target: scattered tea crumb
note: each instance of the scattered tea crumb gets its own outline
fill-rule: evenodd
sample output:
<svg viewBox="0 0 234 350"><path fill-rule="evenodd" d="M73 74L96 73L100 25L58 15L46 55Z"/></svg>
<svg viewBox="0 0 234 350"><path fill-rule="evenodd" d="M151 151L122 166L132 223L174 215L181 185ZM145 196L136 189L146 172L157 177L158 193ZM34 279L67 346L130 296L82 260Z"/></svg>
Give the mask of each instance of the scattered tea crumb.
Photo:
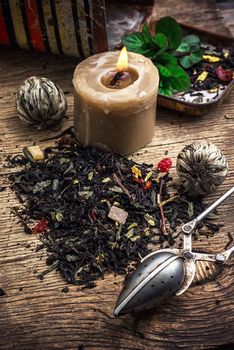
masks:
<svg viewBox="0 0 234 350"><path fill-rule="evenodd" d="M2 296L6 295L6 293L1 287L0 289L0 296Z"/></svg>
<svg viewBox="0 0 234 350"><path fill-rule="evenodd" d="M61 292L66 293L70 292L69 291L69 288L66 286L62 288Z"/></svg>
<svg viewBox="0 0 234 350"><path fill-rule="evenodd" d="M229 232L227 233L229 241L228 242L225 247L225 250L229 249L231 246L234 240L233 235L232 236L231 232Z"/></svg>

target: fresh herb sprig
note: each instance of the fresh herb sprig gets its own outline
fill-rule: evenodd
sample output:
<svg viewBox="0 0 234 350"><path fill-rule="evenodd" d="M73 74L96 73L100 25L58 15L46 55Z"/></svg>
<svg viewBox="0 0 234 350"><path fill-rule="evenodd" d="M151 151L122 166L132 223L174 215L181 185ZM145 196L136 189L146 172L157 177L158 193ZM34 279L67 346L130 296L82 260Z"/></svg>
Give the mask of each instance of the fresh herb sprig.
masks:
<svg viewBox="0 0 234 350"><path fill-rule="evenodd" d="M129 51L139 53L151 59L158 69L160 78L159 89L160 94L171 96L174 91L186 91L190 86L190 78L183 68L188 68L202 59L202 51L200 47L200 39L193 34L183 38L181 28L175 19L171 17L163 17L156 23L155 30L155 35L151 35L148 25L144 24L141 32L137 32L127 35L123 38L123 42Z"/></svg>

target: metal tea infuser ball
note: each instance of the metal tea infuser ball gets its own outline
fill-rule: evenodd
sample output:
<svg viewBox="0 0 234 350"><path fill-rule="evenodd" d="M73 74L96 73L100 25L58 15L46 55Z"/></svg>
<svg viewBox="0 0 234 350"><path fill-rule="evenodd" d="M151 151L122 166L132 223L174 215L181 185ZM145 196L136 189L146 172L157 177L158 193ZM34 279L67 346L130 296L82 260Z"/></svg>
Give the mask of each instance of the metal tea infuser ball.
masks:
<svg viewBox="0 0 234 350"><path fill-rule="evenodd" d="M153 252L144 257L127 282L118 299L114 311L114 315L119 316L134 311L139 311L151 308L162 303L166 299L170 298L174 295L178 296L184 293L190 286L194 278L196 270L196 261L209 261L221 264L226 262L234 250L234 246L224 252L216 254L205 254L192 251L192 233L196 226L200 222L221 203L234 192L234 186L230 189L196 218L182 226L183 238L183 249L164 249Z"/></svg>

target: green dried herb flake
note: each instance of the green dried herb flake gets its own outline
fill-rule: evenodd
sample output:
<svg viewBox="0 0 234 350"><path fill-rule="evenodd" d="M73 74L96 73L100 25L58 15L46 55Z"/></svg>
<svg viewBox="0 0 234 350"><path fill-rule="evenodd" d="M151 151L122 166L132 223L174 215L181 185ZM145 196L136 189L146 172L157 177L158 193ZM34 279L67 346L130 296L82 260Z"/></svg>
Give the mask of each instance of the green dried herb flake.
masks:
<svg viewBox="0 0 234 350"><path fill-rule="evenodd" d="M114 187L110 187L109 190L113 192L119 193L123 193L123 190L118 186L112 186Z"/></svg>
<svg viewBox="0 0 234 350"><path fill-rule="evenodd" d="M128 238L131 238L134 234L134 228L132 228L128 230L126 234L127 239Z"/></svg>
<svg viewBox="0 0 234 350"><path fill-rule="evenodd" d="M95 172L89 172L87 177L90 182L93 178L94 174L94 173Z"/></svg>
<svg viewBox="0 0 234 350"><path fill-rule="evenodd" d="M80 259L79 258L77 255L72 255L68 254L67 256L66 254L66 260L69 262L74 262Z"/></svg>
<svg viewBox="0 0 234 350"><path fill-rule="evenodd" d="M193 202L188 202L188 214L189 218L193 218L192 217L194 213L194 209Z"/></svg>
<svg viewBox="0 0 234 350"><path fill-rule="evenodd" d="M154 227L156 223L155 222L154 218L150 215L148 213L144 215L144 217L146 221L149 225L153 227L153 225Z"/></svg>
<svg viewBox="0 0 234 350"><path fill-rule="evenodd" d="M139 224L135 222L131 224L127 227L127 230L131 230L133 228L137 227L138 225Z"/></svg>
<svg viewBox="0 0 234 350"><path fill-rule="evenodd" d="M141 236L142 235L137 235L130 238L130 240L134 242L138 240Z"/></svg>
<svg viewBox="0 0 234 350"><path fill-rule="evenodd" d="M42 181L37 183L34 187L33 189L33 193L45 192L44 191L44 189L49 186L51 185L51 180L45 180L47 181Z"/></svg>
<svg viewBox="0 0 234 350"><path fill-rule="evenodd" d="M106 183L111 181L110 177L107 177L103 179L102 182L102 183Z"/></svg>
<svg viewBox="0 0 234 350"><path fill-rule="evenodd" d="M85 190L84 191L80 191L78 192L79 196L84 197L82 198L88 199L93 195L93 191L89 191Z"/></svg>
<svg viewBox="0 0 234 350"><path fill-rule="evenodd" d="M62 212L59 210L51 213L51 216L54 221L61 222L63 219L64 218Z"/></svg>
<svg viewBox="0 0 234 350"><path fill-rule="evenodd" d="M59 187L59 180L58 179L54 179L52 184L52 188L55 192Z"/></svg>

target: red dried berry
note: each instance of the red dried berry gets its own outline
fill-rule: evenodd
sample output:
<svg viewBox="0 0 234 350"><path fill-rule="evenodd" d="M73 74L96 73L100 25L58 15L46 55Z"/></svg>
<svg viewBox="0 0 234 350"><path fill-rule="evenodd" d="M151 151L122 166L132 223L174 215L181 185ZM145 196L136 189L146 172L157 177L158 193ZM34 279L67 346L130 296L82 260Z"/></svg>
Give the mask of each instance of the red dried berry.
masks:
<svg viewBox="0 0 234 350"><path fill-rule="evenodd" d="M157 166L157 169L161 172L168 172L170 168L172 165L172 160L169 158L162 158L164 159L160 160Z"/></svg>
<svg viewBox="0 0 234 350"><path fill-rule="evenodd" d="M36 234L44 232L48 227L48 221L46 219L42 218L32 229L32 233L36 233Z"/></svg>
<svg viewBox="0 0 234 350"><path fill-rule="evenodd" d="M233 78L233 72L230 70L226 70L224 69L220 66L218 66L215 71L215 73L219 80L227 82L230 82Z"/></svg>

